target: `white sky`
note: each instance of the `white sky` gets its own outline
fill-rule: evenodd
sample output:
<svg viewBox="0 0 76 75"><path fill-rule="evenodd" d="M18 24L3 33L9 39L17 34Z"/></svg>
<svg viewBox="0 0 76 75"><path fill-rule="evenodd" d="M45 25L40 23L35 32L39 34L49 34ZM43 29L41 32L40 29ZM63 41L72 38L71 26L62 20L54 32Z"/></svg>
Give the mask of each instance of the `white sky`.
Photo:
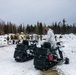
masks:
<svg viewBox="0 0 76 75"><path fill-rule="evenodd" d="M62 21L63 18L65 18L68 24L71 24L76 23L76 0L0 0L0 19L4 20L5 22L10 21L13 23L20 25L18 24L24 24L22 23L27 24L36 24L37 22L38 21L46 24L51 25L52 23L58 21L56 22Z"/></svg>

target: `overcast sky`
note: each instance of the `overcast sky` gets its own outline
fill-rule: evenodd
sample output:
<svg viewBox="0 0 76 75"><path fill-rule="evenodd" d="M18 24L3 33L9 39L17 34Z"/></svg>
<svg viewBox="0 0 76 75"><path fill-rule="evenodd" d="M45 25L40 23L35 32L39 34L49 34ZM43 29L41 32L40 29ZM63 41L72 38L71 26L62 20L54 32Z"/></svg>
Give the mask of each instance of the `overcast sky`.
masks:
<svg viewBox="0 0 76 75"><path fill-rule="evenodd" d="M71 24L76 23L76 0L0 0L0 19L4 20L5 22L10 21L13 23L20 25L18 24L24 24L22 23L27 24L36 24L37 22L38 21L49 25L53 23L53 22L57 22L62 21L63 17L64 18L66 19L66 23Z"/></svg>

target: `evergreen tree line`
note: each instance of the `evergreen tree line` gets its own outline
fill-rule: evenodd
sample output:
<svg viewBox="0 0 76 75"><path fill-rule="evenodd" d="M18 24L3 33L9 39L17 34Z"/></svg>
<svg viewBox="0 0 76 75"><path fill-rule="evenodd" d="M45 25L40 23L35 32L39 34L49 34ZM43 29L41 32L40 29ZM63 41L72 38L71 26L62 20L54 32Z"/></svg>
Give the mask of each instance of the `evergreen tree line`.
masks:
<svg viewBox="0 0 76 75"><path fill-rule="evenodd" d="M71 25L66 24L65 18L64 20L63 18L62 22L56 23L58 22L53 23L50 25L42 24L42 22L37 22L37 24L35 25L28 25L30 24L24 25L23 24L17 25L10 22L4 23L6 22L2 21L0 23L0 35L5 34L14 33L18 33L23 32L27 34L31 34L35 33L41 35L46 33L46 31L44 30L46 26L48 26L53 29L55 34L65 34L74 33L75 35L76 31L76 25L75 24Z"/></svg>

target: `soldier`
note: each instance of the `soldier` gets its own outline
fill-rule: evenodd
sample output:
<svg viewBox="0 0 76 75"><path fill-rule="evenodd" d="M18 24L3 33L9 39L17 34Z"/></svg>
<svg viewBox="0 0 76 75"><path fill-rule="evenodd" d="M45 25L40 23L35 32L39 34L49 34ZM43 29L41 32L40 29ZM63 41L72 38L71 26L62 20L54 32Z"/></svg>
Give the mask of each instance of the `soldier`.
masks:
<svg viewBox="0 0 76 75"><path fill-rule="evenodd" d="M45 28L46 32L47 30L47 36L45 41L50 43L51 45L51 47L54 51L54 49L58 49L56 51L56 53L58 57L58 59L62 59L63 57L62 53L59 49L59 47L57 47L57 46L54 33L52 29L48 26L46 27ZM60 52L61 52L61 53L60 54Z"/></svg>

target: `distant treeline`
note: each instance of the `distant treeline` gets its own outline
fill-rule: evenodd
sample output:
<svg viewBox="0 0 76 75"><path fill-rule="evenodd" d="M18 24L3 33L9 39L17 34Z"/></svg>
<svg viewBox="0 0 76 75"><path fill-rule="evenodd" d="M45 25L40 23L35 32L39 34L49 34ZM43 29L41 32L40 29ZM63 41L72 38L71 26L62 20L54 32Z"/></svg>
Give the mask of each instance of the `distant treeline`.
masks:
<svg viewBox="0 0 76 75"><path fill-rule="evenodd" d="M46 26L50 26L54 31L55 34L65 34L74 33L75 35L76 31L76 27L75 24L71 25L66 24L65 18L64 20L63 18L62 22L56 23L58 22L53 23L50 25L43 24L42 22L37 22L37 24L33 25L28 25L30 24L25 25L23 24L17 25L10 22L4 23L6 22L2 21L0 23L0 35L5 34L14 33L18 33L23 32L27 34L31 34L35 33L41 35L46 33L44 29Z"/></svg>

